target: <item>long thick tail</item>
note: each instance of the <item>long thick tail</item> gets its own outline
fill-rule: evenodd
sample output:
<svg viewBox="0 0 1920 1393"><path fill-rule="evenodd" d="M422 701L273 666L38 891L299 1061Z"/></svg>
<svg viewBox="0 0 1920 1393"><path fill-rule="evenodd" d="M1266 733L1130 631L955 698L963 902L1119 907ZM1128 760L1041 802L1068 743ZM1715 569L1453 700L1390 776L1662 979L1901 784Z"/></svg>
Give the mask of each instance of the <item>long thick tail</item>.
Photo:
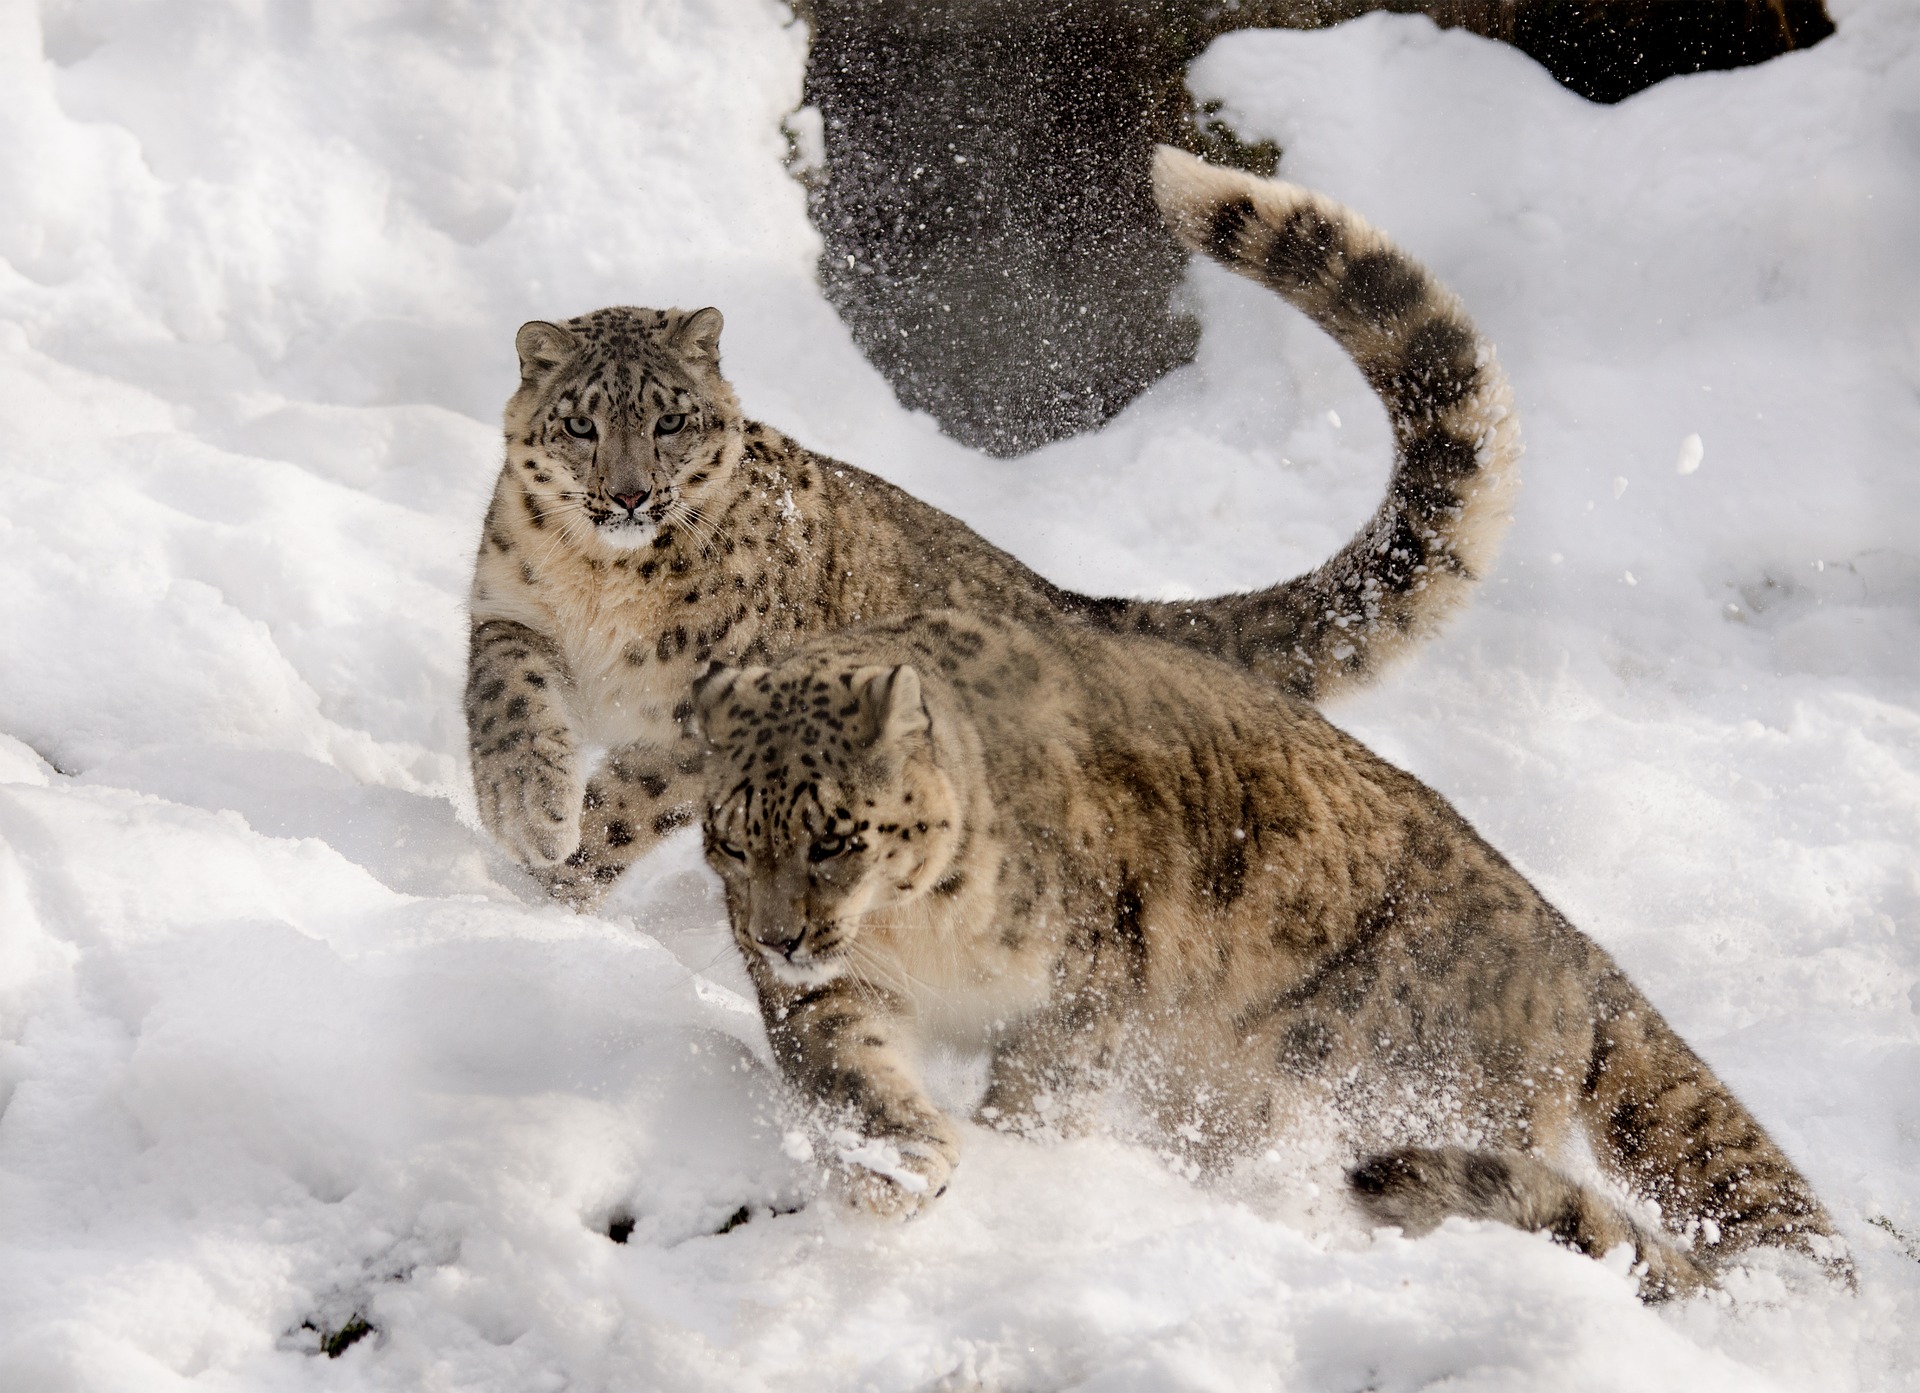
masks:
<svg viewBox="0 0 1920 1393"><path fill-rule="evenodd" d="M1397 455L1386 497L1373 517L1345 547L1314 571L1267 590L1189 602L1136 602L1108 616L1115 626L1154 634L1238 661L1312 700L1369 680L1394 653L1433 630L1488 571L1508 522L1521 448L1508 382L1455 296L1353 212L1304 188L1213 166L1164 145L1155 154L1154 189L1162 213L1182 242L1273 289L1327 331L1350 355L1387 407Z"/></svg>

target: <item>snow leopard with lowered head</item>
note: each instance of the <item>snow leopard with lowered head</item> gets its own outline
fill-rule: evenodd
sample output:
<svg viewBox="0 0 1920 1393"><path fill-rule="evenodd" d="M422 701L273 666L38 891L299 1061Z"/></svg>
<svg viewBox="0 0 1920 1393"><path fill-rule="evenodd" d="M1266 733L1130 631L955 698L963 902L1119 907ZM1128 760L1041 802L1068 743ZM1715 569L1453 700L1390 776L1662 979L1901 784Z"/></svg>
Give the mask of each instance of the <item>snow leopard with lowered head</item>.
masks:
<svg viewBox="0 0 1920 1393"><path fill-rule="evenodd" d="M1242 664L1285 690L1316 699L1371 677L1396 650L1431 630L1489 568L1517 481L1518 435L1506 381L1454 296L1355 214L1301 188L1216 168L1164 147L1155 160L1155 197L1180 238L1270 287L1321 325L1352 357L1385 403L1397 456L1385 500L1357 536L1318 569L1260 592L1160 603L1078 595L1055 586L957 521L870 474L813 453L772 428L746 419L719 366L720 312L608 308L560 324L529 322L516 335L522 380L505 411L506 459L483 525L471 597L472 631L466 705L472 774L481 818L492 834L564 901L587 906L650 844L691 818L698 754L679 738L690 680L706 661L761 662L807 636L940 605L1167 639ZM610 751L598 771L585 768L584 749Z"/></svg>
<svg viewBox="0 0 1920 1393"><path fill-rule="evenodd" d="M716 669L695 682L693 720L707 747L703 828L708 862L724 879L730 921L782 1073L822 1115L836 1167L858 1201L881 1213L913 1212L943 1192L959 1157L960 1129L929 1099L918 1074L923 1046L936 1041L992 1056L979 1120L1005 1129L1071 1129L1086 1100L1117 1089L1197 1162L1221 1167L1290 1133L1332 1131L1349 1162L1349 1193L1372 1219L1419 1235L1454 1213L1542 1231L1591 1257L1630 1244L1648 1299L1691 1292L1756 1244L1798 1248L1850 1281L1851 1265L1814 1190L1757 1122L1597 945L1570 924L1439 796L1268 682L1156 639L940 610L810 640L770 666ZM1560 1167L1580 1135L1611 1178L1660 1205L1660 1220L1642 1218Z"/></svg>

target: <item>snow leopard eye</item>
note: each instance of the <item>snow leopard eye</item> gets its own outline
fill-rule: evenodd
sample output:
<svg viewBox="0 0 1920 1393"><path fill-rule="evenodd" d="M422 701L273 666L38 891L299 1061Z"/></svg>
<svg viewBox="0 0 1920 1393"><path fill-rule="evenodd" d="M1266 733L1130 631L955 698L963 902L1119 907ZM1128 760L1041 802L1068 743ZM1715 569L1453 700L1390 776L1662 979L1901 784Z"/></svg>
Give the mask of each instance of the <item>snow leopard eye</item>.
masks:
<svg viewBox="0 0 1920 1393"><path fill-rule="evenodd" d="M715 838L712 845L724 855L736 861L744 863L746 859L746 854L744 850L728 842Z"/></svg>
<svg viewBox="0 0 1920 1393"><path fill-rule="evenodd" d="M686 418L685 413L665 413L656 420L655 433L659 435L670 435L679 432L685 424Z"/></svg>
<svg viewBox="0 0 1920 1393"><path fill-rule="evenodd" d="M818 840L809 849L809 860L815 862L825 861L842 855L849 847L848 839L839 835L829 835Z"/></svg>
<svg viewBox="0 0 1920 1393"><path fill-rule="evenodd" d="M589 416L572 416L564 419L563 426L572 437L587 440L594 439L597 433L595 424Z"/></svg>

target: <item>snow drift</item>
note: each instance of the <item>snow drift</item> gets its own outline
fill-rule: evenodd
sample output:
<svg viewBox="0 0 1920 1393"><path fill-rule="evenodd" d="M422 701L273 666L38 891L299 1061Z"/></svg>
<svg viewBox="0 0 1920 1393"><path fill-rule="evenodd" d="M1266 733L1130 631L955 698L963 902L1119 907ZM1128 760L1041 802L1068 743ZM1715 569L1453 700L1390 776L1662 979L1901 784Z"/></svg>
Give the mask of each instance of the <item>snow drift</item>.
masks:
<svg viewBox="0 0 1920 1393"><path fill-rule="evenodd" d="M1759 68L1673 80L1610 109L1585 105L1512 49L1383 14L1324 33L1236 33L1194 65L1195 91L1286 151L1281 172L1352 203L1458 289L1512 374L1530 446L1518 520L1498 575L1450 631L1334 717L1442 790L1625 967L1805 1168L1861 1260L1857 1297L1762 1263L1708 1299L1643 1309L1624 1274L1518 1233L1458 1223L1419 1243L1367 1233L1275 1156L1210 1189L1118 1139L1035 1146L975 1131L951 1194L922 1222L886 1227L808 1200L811 1169L788 1142L712 885L685 837L641 865L598 918L553 909L472 827L459 720L465 584L520 321L624 302L724 307L726 364L749 411L946 506L1065 585L1168 595L1259 585L1317 562L1372 508L1388 459L1385 418L1339 353L1269 295L1204 265L1187 282L1207 332L1199 355L1100 433L1009 464L962 451L895 404L815 291L802 192L782 175L780 120L798 99L805 35L772 3L279 5L22 0L0 7L0 1334L0 1387L15 1389L1249 1389L1902 1387L1920 1366L1920 502L1920 11L1897 0L1840 5L1835 38ZM954 1060L943 1085L962 1100L979 1071Z"/></svg>

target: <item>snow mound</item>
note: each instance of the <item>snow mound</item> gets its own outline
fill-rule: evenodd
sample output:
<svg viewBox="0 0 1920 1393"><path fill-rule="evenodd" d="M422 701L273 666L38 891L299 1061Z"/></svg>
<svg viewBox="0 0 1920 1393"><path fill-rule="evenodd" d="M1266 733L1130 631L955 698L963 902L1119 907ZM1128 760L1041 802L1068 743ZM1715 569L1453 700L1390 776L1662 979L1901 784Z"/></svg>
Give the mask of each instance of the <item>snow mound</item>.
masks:
<svg viewBox="0 0 1920 1393"><path fill-rule="evenodd" d="M1444 791L1624 965L1805 1167L1861 1259L1857 1297L1763 1262L1709 1299L1643 1309L1626 1274L1519 1233L1457 1223L1418 1243L1360 1231L1326 1187L1278 1155L1211 1189L1118 1139L1036 1145L972 1130L951 1192L922 1221L889 1227L813 1202L811 1165L793 1155L714 888L685 837L641 865L599 918L555 910L474 830L461 753L462 598L520 321L620 303L723 306L728 367L750 411L946 506L1065 585L1170 596L1257 585L1315 563L1369 513L1388 463L1385 417L1335 349L1258 288L1198 265L1188 288L1207 331L1200 355L1099 433L1008 464L962 451L894 403L812 285L818 245L781 163L806 40L778 4L278 5L70 0L0 7L0 1145L0 1389L606 1389L1889 1388L1912 1384L1920 1357L1920 484L1920 10L1896 0L1843 5L1834 39L1755 69L1674 80L1608 109L1581 103L1514 50L1384 14L1319 33L1237 33L1196 63L1192 82L1247 134L1280 141L1285 175L1347 200L1430 263L1500 344L1529 436L1526 488L1500 573L1449 632L1335 717ZM948 1060L942 1087L963 1102L978 1067Z"/></svg>

